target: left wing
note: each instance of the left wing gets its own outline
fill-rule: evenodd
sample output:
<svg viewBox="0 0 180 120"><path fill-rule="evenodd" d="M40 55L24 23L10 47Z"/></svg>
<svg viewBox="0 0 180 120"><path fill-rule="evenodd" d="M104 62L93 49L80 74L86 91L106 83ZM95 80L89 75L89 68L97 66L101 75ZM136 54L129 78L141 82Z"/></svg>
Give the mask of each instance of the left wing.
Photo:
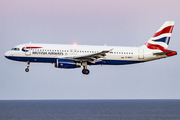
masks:
<svg viewBox="0 0 180 120"><path fill-rule="evenodd" d="M106 52L107 53L113 50L114 49L109 49L111 50L104 50L100 52L86 55L79 56L69 57L64 58L66 59L70 59L76 61L86 62L95 63L94 60L98 60L100 58L104 58L106 56Z"/></svg>

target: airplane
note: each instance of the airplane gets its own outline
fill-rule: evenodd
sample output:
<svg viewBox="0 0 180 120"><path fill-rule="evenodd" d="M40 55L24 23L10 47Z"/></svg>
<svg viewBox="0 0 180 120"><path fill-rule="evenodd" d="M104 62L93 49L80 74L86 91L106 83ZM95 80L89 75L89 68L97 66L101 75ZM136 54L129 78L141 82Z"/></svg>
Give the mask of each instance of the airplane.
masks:
<svg viewBox="0 0 180 120"><path fill-rule="evenodd" d="M24 71L29 72L30 61L31 62L48 63L52 63L54 64L56 68L67 68L65 69L78 68L83 67L82 73L86 75L88 75L90 72L87 68L88 65L120 65L140 63L154 60L168 57L172 56L177 55L177 51L169 50L167 49L170 41L170 39L174 25L175 21L166 21L158 30L148 41L146 44L139 47L131 47L113 46L109 46L103 45L105 46L89 45L79 45L57 44L50 44L30 43L18 45L14 47L10 50L6 52L4 56L9 59L17 61L26 62L27 66L26 70Z"/></svg>

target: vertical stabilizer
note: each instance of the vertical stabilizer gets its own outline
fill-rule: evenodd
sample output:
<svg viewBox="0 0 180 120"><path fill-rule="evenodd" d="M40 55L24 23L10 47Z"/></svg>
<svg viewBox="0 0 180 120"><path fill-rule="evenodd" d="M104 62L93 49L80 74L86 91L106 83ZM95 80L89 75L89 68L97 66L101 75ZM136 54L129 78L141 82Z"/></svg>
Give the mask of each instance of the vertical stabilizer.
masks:
<svg viewBox="0 0 180 120"><path fill-rule="evenodd" d="M146 44L146 46L150 49L158 49L162 50L167 49L170 41L170 39L174 25L175 22L173 21L166 21L158 30L149 40Z"/></svg>

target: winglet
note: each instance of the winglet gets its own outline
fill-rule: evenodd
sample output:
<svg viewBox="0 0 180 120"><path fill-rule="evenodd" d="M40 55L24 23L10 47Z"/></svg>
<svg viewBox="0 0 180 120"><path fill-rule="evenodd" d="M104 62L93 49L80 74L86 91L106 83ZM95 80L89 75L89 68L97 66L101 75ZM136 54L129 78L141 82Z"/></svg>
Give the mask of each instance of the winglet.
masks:
<svg viewBox="0 0 180 120"><path fill-rule="evenodd" d="M110 52L115 48L113 48L108 51Z"/></svg>
<svg viewBox="0 0 180 120"><path fill-rule="evenodd" d="M105 53L111 52L114 48L113 48L109 50L103 50L102 52ZM100 52L100 53L101 53L101 52Z"/></svg>

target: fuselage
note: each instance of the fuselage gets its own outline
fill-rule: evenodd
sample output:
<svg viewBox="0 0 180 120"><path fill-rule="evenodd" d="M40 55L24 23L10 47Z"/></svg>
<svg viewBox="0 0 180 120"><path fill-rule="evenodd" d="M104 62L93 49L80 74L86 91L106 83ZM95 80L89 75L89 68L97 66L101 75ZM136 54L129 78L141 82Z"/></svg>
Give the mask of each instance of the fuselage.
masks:
<svg viewBox="0 0 180 120"><path fill-rule="evenodd" d="M112 51L108 52L105 57L101 58L100 58L93 63L89 63L87 64L94 65L102 64L105 65L117 65L130 64L148 61L165 57L168 57L166 56L157 56L153 55L153 53L162 52L159 50L153 50L149 49L145 46L137 47L128 47L108 46L104 46L84 45L72 45L52 44L36 44L33 43L29 44L24 44L18 45L13 48L5 53L6 58L13 60L27 62L27 61L32 62L54 63L55 63L57 59L63 59L71 57L87 55L96 53L100 52L104 50L108 50L112 49Z"/></svg>

